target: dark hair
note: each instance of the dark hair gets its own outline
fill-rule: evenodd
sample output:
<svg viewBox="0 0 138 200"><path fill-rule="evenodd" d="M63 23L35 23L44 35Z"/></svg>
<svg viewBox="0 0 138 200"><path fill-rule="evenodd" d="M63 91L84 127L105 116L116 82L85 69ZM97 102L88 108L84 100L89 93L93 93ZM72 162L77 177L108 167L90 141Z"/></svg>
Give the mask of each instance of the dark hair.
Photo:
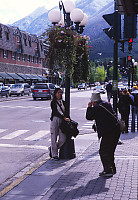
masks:
<svg viewBox="0 0 138 200"><path fill-rule="evenodd" d="M60 89L62 92L62 89L60 88L55 88L53 96L53 99L56 99L56 94Z"/></svg>

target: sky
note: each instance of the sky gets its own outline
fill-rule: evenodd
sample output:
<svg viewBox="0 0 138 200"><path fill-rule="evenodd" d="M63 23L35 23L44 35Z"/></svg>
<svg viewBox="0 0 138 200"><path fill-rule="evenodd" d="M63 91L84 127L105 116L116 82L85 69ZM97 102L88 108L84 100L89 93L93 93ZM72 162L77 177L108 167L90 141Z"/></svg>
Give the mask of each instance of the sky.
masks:
<svg viewBox="0 0 138 200"><path fill-rule="evenodd" d="M58 6L59 2L59 0L0 0L0 23L5 24L12 23L20 19L21 19L26 16L33 12L33 11L39 7L44 6L49 10L50 9L54 7L54 6Z"/></svg>

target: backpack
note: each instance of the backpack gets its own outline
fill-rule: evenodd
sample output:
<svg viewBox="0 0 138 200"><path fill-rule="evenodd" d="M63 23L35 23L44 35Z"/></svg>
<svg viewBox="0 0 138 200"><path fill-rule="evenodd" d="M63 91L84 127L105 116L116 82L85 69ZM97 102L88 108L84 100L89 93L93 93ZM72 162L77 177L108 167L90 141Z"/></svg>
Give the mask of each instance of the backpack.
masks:
<svg viewBox="0 0 138 200"><path fill-rule="evenodd" d="M135 107L137 107L138 109L138 95L137 93L134 97L134 103Z"/></svg>

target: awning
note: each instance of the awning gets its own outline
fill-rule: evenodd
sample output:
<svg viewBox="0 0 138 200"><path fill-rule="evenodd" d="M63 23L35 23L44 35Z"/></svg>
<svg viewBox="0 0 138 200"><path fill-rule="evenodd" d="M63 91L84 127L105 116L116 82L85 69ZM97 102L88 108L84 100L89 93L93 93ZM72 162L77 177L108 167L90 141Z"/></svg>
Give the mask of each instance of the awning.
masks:
<svg viewBox="0 0 138 200"><path fill-rule="evenodd" d="M0 72L0 76L4 79L13 80L13 78L11 76L4 72Z"/></svg>
<svg viewBox="0 0 138 200"><path fill-rule="evenodd" d="M34 75L32 76L37 79L37 80L41 82L42 80L43 82L43 79L37 75L32 74Z"/></svg>
<svg viewBox="0 0 138 200"><path fill-rule="evenodd" d="M25 80L18 75L14 73L6 73L9 75L14 79L16 80L23 81Z"/></svg>
<svg viewBox="0 0 138 200"><path fill-rule="evenodd" d="M47 81L47 78L41 75L37 75L45 81Z"/></svg>
<svg viewBox="0 0 138 200"><path fill-rule="evenodd" d="M32 80L42 81L43 79L37 75L35 74L26 74L29 78L30 76L31 81Z"/></svg>
<svg viewBox="0 0 138 200"><path fill-rule="evenodd" d="M31 74L25 74L32 80L37 80L37 78Z"/></svg>
<svg viewBox="0 0 138 200"><path fill-rule="evenodd" d="M20 73L16 74L18 75L25 80L31 80L30 77L27 76L27 75Z"/></svg>

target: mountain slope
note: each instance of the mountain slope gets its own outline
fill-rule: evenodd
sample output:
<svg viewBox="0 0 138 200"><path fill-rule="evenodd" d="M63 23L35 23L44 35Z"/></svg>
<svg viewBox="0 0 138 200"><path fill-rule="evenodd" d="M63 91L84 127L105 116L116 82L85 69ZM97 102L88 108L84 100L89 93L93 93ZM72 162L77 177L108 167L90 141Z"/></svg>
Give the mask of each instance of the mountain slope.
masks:
<svg viewBox="0 0 138 200"><path fill-rule="evenodd" d="M109 39L107 35L103 32L103 29L106 28L110 27L108 23L104 20L102 16L105 14L109 14L114 12L114 1L112 0L83 0L76 0L76 7L82 9L84 13L88 15L89 19L88 23L85 28L83 34L89 35L91 40L91 44L93 51L91 51L90 56L91 59L97 59L109 57L113 57L113 40ZM11 25L16 26L18 26L20 30L23 30L28 32L32 34L41 35L47 28L51 23L49 22L48 15L48 10L44 7L39 7L39 8L35 10L32 14L20 20L13 24ZM137 38L136 40L135 38L133 45L134 44L133 51L136 55L136 49L138 42ZM124 54L119 51L119 55L123 57L127 55L127 54L128 53ZM102 53L100 57L98 53Z"/></svg>

